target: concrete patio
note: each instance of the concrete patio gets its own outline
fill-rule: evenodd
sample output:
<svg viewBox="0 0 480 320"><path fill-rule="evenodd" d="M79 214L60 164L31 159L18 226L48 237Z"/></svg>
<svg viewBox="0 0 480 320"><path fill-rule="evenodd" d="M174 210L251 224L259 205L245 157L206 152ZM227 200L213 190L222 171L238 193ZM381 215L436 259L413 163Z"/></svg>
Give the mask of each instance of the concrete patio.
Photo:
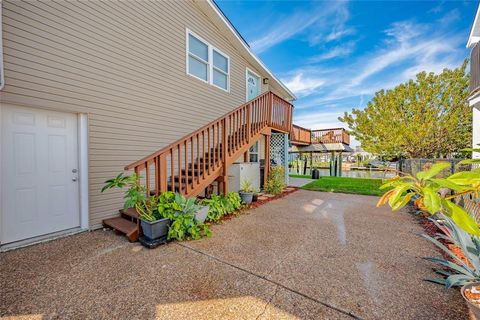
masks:
<svg viewBox="0 0 480 320"><path fill-rule="evenodd" d="M214 237L198 241L173 243L151 250L129 242L109 231L95 231L0 254L0 318L25 319L65 318L70 319L343 319L466 319L466 307L457 289L445 291L441 286L421 280L432 275L431 264L420 257L438 254L433 246L418 236L422 229L409 214L392 213L386 208L375 208L376 197L299 191L284 198L270 202L239 217L213 227Z"/></svg>

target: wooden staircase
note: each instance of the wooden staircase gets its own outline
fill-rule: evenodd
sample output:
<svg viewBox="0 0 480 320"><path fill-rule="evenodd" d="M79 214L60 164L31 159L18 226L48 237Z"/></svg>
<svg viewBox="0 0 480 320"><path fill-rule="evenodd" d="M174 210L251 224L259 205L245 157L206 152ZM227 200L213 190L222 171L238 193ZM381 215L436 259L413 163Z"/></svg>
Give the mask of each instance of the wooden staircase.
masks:
<svg viewBox="0 0 480 320"><path fill-rule="evenodd" d="M266 149L265 170L267 176L269 168L268 149L270 134L272 130L289 134L291 130L293 105L271 92L266 92L232 111L201 128L148 156L125 167L125 170L134 170L141 178L141 182L146 188L148 194L159 194L165 191L175 191L187 196L195 196L199 194L215 181L219 182L219 187L223 193L228 192L228 169L230 165L246 152L262 135L266 135ZM103 220L104 224L126 235L130 241L136 241L140 233L138 215L121 211L120 217Z"/></svg>

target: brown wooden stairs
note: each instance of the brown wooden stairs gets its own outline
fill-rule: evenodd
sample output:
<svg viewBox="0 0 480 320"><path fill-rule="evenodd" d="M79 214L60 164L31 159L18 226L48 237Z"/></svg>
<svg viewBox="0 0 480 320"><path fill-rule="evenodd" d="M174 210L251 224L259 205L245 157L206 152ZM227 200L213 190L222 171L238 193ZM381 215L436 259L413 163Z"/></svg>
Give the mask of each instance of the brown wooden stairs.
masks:
<svg viewBox="0 0 480 320"><path fill-rule="evenodd" d="M268 141L272 130L285 133L291 132L293 105L271 92L266 92L214 121L152 154L125 167L125 170L132 170L141 177L141 182L146 188L148 194L159 194L165 191L175 191L187 196L196 196L216 180L223 193L228 191L228 179L227 174L229 166L246 152L262 135L266 136ZM125 234L130 241L136 241L140 233L140 226L138 216L134 210L130 208L130 212L120 211L120 217L107 219L103 221L105 225ZM269 161L265 160L265 170L268 174Z"/></svg>

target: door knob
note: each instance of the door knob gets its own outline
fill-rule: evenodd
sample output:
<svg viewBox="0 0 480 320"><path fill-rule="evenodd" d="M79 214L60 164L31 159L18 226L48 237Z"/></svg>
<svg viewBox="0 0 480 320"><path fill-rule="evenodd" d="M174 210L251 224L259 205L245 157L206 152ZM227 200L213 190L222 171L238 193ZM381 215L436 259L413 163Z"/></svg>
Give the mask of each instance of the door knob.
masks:
<svg viewBox="0 0 480 320"><path fill-rule="evenodd" d="M73 181L75 182L79 179L77 177L73 177L72 180Z"/></svg>

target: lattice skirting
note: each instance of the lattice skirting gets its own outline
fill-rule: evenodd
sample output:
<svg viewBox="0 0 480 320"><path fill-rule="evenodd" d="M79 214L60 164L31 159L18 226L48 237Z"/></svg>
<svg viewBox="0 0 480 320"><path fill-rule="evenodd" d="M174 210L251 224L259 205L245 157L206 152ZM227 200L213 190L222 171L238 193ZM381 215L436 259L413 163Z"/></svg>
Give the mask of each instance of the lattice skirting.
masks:
<svg viewBox="0 0 480 320"><path fill-rule="evenodd" d="M270 156L271 166L280 165L284 166L285 172L285 181L288 186L288 182L289 184L288 177L288 135L283 133L272 133L270 140Z"/></svg>

